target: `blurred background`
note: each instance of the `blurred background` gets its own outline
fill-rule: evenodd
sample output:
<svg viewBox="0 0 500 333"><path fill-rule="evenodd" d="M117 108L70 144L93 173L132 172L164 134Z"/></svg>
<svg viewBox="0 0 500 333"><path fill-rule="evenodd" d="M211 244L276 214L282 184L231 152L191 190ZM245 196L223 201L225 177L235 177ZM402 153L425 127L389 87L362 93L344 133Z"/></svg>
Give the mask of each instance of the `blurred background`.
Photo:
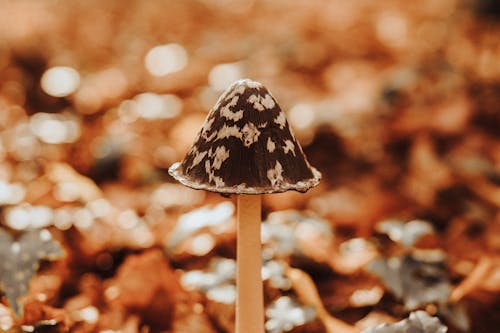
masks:
<svg viewBox="0 0 500 333"><path fill-rule="evenodd" d="M0 325L3 330L21 323L40 329L86 332L231 332L232 288L213 289L183 279L188 273L221 274L220 257L234 258L234 206L230 199L181 187L167 173L168 166L182 159L218 97L234 80L247 77L263 83L276 97L312 165L323 173L321 185L305 194L286 193L264 197L264 216L287 210L287 214L268 220L269 261L300 269L313 279L327 313L340 318L357 331L406 317L410 310L421 309L439 317L453 332L490 332L500 325L500 4L496 0L349 1L303 0L67 1L0 0L0 203L2 228L15 240L28 230L47 228L67 253L65 259L42 265L27 291L6 292L0 312ZM268 331L279 333L290 327L297 332L329 332L326 319L314 313L290 324L285 314L294 306L313 306L305 300L272 303L301 292L269 285L266 303L283 310L268 312ZM399 258L420 272L395 282L387 280L392 273L368 264L374 258ZM17 322L6 305L18 296L24 296L25 319ZM269 241L280 233L271 227L276 219L291 232L290 240ZM1 268L2 290L17 268ZM416 295L426 292L430 298L415 300ZM268 276L283 275L269 267ZM390 289L399 282L406 287Z"/></svg>

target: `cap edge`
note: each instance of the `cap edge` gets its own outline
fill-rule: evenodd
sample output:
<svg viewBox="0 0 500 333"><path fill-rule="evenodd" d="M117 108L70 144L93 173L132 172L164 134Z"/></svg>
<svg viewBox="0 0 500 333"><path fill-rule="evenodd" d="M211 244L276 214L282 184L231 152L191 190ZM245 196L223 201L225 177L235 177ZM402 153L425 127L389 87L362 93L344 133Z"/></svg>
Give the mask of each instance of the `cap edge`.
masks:
<svg viewBox="0 0 500 333"><path fill-rule="evenodd" d="M176 162L170 167L168 171L171 176L185 186L198 190L204 190L217 193L226 194L264 194L281 193L292 190L303 193L307 192L310 189L318 185L321 179L321 173L313 167L311 167L313 178L307 179L294 184L287 183L276 187L245 187L241 186L221 187L217 187L213 185L204 183L198 183L185 177L179 170L180 162Z"/></svg>

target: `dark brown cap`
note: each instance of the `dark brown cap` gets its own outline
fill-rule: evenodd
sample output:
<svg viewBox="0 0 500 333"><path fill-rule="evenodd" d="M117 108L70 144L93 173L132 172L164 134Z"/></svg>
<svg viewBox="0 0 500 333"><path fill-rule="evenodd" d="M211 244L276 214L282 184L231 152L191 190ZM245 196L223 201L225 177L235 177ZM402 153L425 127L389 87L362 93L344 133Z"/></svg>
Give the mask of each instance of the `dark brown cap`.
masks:
<svg viewBox="0 0 500 333"><path fill-rule="evenodd" d="M321 174L309 164L300 146L290 129L284 113L268 90L259 83L247 79L237 81L225 91L209 114L193 145L182 162L174 163L168 171L175 179L188 187L229 194L257 194L282 192L290 190L305 192L319 183Z"/></svg>

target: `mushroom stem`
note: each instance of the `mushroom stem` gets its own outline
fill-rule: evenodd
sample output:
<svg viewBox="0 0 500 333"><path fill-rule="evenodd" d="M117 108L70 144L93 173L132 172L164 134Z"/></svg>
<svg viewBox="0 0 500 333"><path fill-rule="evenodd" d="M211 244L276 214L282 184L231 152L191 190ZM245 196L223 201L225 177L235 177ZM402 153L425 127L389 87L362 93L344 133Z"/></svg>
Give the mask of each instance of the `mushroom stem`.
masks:
<svg viewBox="0 0 500 333"><path fill-rule="evenodd" d="M237 214L237 289L236 312L236 333L264 333L264 313L263 284L261 274L262 261L261 254L261 195L238 195Z"/></svg>

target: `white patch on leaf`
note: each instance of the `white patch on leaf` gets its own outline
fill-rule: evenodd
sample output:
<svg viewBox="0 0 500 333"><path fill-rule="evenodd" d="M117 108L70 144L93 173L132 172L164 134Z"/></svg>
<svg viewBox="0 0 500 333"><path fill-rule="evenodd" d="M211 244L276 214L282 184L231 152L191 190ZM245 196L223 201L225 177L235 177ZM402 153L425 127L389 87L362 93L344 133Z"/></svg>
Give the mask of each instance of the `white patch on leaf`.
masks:
<svg viewBox="0 0 500 333"><path fill-rule="evenodd" d="M282 176L283 170L282 165L277 160L275 167L267 171L267 177L270 181L272 186L280 185L283 181L283 174Z"/></svg>
<svg viewBox="0 0 500 333"><path fill-rule="evenodd" d="M275 149L276 145L275 144L270 137L269 139L268 137L267 144L267 148L268 152L272 153Z"/></svg>
<svg viewBox="0 0 500 333"><path fill-rule="evenodd" d="M245 146L246 147L247 147L251 146L254 142L258 141L258 138L260 134L260 132L255 125L251 123L246 123L242 130L242 140Z"/></svg>
<svg viewBox="0 0 500 333"><path fill-rule="evenodd" d="M21 248L20 244L18 242L14 242L13 244L12 242L11 248L11 252L15 254L18 254L20 252Z"/></svg>
<svg viewBox="0 0 500 333"><path fill-rule="evenodd" d="M290 140L285 140L284 143L285 144L283 148L284 149L284 153L287 154L291 151L292 152L294 156L296 156L295 151L295 147L294 143Z"/></svg>
<svg viewBox="0 0 500 333"><path fill-rule="evenodd" d="M45 229L43 229L42 231L41 229L39 236L42 241L48 241L53 238L52 237L49 231Z"/></svg>

